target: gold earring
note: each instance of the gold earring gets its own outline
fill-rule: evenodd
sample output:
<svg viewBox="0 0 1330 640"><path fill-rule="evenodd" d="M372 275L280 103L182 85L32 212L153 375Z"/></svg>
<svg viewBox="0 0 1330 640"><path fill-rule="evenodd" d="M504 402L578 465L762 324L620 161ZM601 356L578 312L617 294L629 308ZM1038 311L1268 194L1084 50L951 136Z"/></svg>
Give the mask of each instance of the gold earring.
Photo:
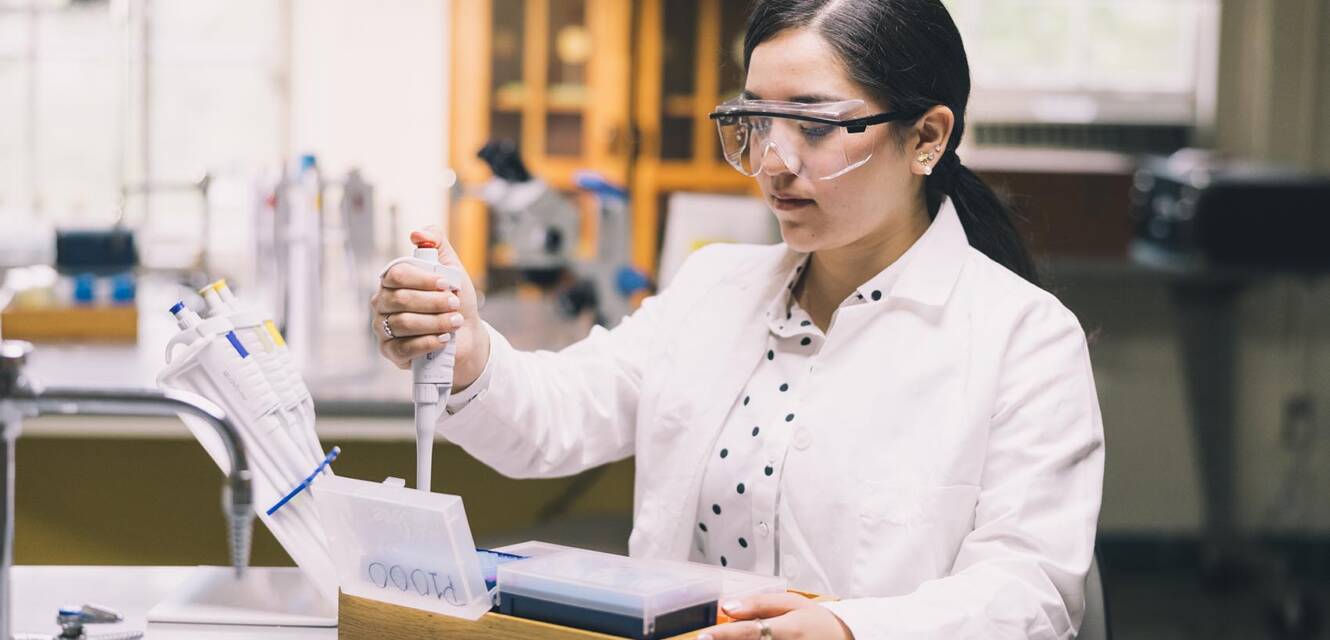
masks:
<svg viewBox="0 0 1330 640"><path fill-rule="evenodd" d="M929 152L927 153L921 153L917 156L917 160L923 167L923 172L925 176L930 176L932 172L932 167L931 163L936 159L936 152Z"/></svg>

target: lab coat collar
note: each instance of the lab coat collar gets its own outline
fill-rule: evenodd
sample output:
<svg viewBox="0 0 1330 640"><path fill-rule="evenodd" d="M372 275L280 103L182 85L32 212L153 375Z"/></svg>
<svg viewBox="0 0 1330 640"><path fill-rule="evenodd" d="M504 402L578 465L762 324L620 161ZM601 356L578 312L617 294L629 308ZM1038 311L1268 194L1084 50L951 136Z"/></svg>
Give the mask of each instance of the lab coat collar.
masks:
<svg viewBox="0 0 1330 640"><path fill-rule="evenodd" d="M794 295L795 289L809 263L810 254L798 254L802 257L795 265L792 271L786 275L784 289L771 301L766 314L770 332L779 337L787 337L809 332L792 323L793 311L798 305ZM885 304L885 300L891 296L894 286L906 264L904 255L859 286L839 304L840 308L858 305Z"/></svg>
<svg viewBox="0 0 1330 640"><path fill-rule="evenodd" d="M926 231L898 260L859 289L861 294L867 288L871 290L880 279L894 280L888 288L890 297L909 299L924 305L936 307L944 306L950 298L970 246L952 201L948 197L942 203L937 214ZM750 278L740 286L745 289L754 284L765 283L769 290L765 300L769 301L788 293L796 266L804 264L808 254L796 252L786 248L783 256L767 269L747 269ZM899 273L895 272L896 265L900 265Z"/></svg>
<svg viewBox="0 0 1330 640"><path fill-rule="evenodd" d="M967 237L951 198L946 198L930 226L901 259L907 261L891 292L893 297L909 299L922 304L935 307L944 306L949 299L957 281L970 247Z"/></svg>

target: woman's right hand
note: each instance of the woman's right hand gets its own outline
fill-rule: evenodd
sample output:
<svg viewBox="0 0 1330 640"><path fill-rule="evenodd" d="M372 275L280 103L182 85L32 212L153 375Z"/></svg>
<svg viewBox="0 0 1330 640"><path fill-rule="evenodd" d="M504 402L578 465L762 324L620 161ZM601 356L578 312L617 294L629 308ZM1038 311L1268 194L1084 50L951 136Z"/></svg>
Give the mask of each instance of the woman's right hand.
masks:
<svg viewBox="0 0 1330 640"><path fill-rule="evenodd" d="M454 250L438 227L431 226L411 233L411 242L432 241L439 247L439 263L457 268L464 274L461 283L446 283L435 274L405 263L395 265L383 275L379 289L371 300L373 330L378 339L381 354L401 369L409 368L412 359L442 348L450 338L448 334L455 333L454 391L460 391L473 383L484 370L489 354L489 336L480 319L475 288ZM385 317L392 336L384 331Z"/></svg>

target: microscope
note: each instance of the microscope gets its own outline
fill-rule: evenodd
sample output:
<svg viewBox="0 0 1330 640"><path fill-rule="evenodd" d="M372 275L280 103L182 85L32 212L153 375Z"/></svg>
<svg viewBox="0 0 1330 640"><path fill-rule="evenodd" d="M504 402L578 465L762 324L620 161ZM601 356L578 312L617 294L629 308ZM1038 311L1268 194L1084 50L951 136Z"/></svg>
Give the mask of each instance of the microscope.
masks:
<svg viewBox="0 0 1330 640"><path fill-rule="evenodd" d="M516 270L521 278L547 291L559 287L557 298L561 310L573 318L588 310L597 324L610 328L629 312L632 295L652 287L648 277L630 264L629 245L631 236L627 191L592 172L579 172L575 178L578 188L597 197L600 218L596 257L589 260L579 258L576 251L581 233L580 211L568 197L532 174L523 163L516 145L509 140L494 140L486 144L477 155L490 166L493 176L479 191L491 210L492 240L504 266Z"/></svg>

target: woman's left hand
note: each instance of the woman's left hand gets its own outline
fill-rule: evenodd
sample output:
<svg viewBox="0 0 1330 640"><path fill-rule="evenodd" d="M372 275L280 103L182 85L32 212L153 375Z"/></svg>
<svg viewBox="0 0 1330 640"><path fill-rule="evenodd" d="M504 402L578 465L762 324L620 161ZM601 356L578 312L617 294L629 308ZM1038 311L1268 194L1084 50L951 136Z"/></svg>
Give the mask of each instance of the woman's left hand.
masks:
<svg viewBox="0 0 1330 640"><path fill-rule="evenodd" d="M769 637L773 640L797 640L804 639L853 640L853 635L834 613L811 600L793 593L761 595L734 601L726 601L721 604L722 611L736 621L704 629L697 640L762 640L761 627L756 621L761 619L771 631Z"/></svg>

